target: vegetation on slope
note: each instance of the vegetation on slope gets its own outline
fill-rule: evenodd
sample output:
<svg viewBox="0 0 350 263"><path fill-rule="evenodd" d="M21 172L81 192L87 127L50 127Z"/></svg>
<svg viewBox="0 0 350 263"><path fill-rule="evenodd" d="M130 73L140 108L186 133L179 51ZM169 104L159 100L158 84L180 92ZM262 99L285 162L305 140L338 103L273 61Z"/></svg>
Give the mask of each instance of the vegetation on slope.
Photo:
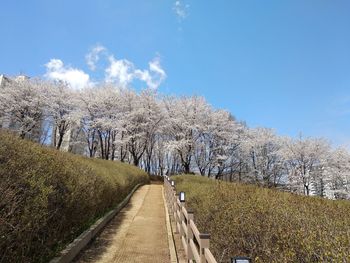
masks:
<svg viewBox="0 0 350 263"><path fill-rule="evenodd" d="M195 220L200 230L211 234L211 242L210 247L217 259L223 258L223 262L228 262L230 257L241 255L249 256L259 262L350 262L350 202L326 200L318 197L307 197L254 186L216 181L197 176L175 176L177 191L186 191L187 204L194 212Z"/></svg>
<svg viewBox="0 0 350 263"><path fill-rule="evenodd" d="M0 131L0 191L1 195L0 202L0 262L46 262L60 250L88 227L98 218L114 207L139 183L145 183L149 180L146 173L135 167L122 163L86 158L42 147L26 140L21 140L9 134Z"/></svg>

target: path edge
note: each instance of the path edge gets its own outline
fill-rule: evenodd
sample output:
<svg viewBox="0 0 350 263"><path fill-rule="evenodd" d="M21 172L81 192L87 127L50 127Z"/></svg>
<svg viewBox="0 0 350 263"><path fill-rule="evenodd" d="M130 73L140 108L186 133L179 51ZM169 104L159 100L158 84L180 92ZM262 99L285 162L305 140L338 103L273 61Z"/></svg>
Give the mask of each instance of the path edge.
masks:
<svg viewBox="0 0 350 263"><path fill-rule="evenodd" d="M162 185L162 193L164 204L166 216L166 224L168 240L170 256L170 262L173 263L178 263L177 253L176 251L174 239L171 225L170 220L170 214L169 216L167 205L164 194L164 188Z"/></svg>
<svg viewBox="0 0 350 263"><path fill-rule="evenodd" d="M130 199L136 190L140 187L144 185L144 183L140 183L135 186L122 202L118 204L116 208L108 212L102 217L96 221L93 225L76 238L74 241L69 244L60 252L60 256L54 258L48 263L69 263L79 254L81 250L85 248L94 237L99 234L104 227L127 205Z"/></svg>

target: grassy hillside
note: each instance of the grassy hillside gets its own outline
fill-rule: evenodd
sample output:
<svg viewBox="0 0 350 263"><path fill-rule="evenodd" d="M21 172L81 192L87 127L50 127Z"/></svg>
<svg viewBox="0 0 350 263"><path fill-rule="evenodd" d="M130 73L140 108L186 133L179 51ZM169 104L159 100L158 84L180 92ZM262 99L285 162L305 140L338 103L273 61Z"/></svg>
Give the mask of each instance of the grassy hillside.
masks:
<svg viewBox="0 0 350 263"><path fill-rule="evenodd" d="M94 160L42 147L31 142L19 139L9 134L0 131L0 262L45 262L82 232L98 218L118 204L131 190L136 184L148 182L148 176L142 171L132 166L123 163L99 160Z"/></svg>
<svg viewBox="0 0 350 263"><path fill-rule="evenodd" d="M334 201L311 197L302 196L261 188L255 186L221 182L197 176L175 176L177 191L185 191L187 196L187 206L194 210L195 220L201 230L211 234L211 249L217 259L223 258L223 262L228 262L231 256L245 255L254 258L256 262L350 262L350 201Z"/></svg>

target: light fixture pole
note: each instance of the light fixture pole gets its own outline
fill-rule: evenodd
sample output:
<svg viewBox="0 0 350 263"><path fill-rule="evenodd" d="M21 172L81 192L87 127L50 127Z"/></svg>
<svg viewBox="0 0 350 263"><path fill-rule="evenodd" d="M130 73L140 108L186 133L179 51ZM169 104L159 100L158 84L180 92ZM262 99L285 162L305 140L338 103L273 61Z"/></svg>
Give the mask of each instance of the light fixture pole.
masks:
<svg viewBox="0 0 350 263"><path fill-rule="evenodd" d="M185 202L185 192L181 191L180 193L179 191L179 201L181 202Z"/></svg>
<svg viewBox="0 0 350 263"><path fill-rule="evenodd" d="M252 263L252 260L250 258L246 257L233 257L235 258L231 258L231 263Z"/></svg>

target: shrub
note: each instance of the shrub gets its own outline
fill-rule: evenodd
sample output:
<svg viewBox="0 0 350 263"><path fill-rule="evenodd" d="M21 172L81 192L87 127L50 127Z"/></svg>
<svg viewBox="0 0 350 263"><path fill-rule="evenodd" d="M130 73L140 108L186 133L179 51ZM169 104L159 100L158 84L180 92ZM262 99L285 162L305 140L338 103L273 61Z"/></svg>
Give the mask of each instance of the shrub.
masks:
<svg viewBox="0 0 350 263"><path fill-rule="evenodd" d="M136 184L149 182L147 174L135 167L122 163L86 158L42 147L31 142L19 139L7 133L0 132L0 262L46 262L105 213L117 205L131 190Z"/></svg>
<svg viewBox="0 0 350 263"><path fill-rule="evenodd" d="M248 185L230 183L194 176L175 176L177 191L186 191L187 204L194 212L195 220L200 230L211 234L211 241L210 248L217 259L223 258L223 262L229 262L230 256L249 256L257 262L350 262L350 201L335 201L314 197L309 197Z"/></svg>

